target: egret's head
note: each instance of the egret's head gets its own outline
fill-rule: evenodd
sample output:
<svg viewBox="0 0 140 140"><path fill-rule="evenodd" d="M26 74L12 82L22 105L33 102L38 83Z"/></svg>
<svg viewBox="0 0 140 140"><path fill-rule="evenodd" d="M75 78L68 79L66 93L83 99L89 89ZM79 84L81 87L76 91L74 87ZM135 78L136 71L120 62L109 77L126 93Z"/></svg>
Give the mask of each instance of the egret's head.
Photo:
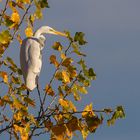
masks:
<svg viewBox="0 0 140 140"><path fill-rule="evenodd" d="M49 34L59 35L62 36L66 37L68 36L64 33L58 31L48 26L46 26L47 29Z"/></svg>
<svg viewBox="0 0 140 140"><path fill-rule="evenodd" d="M57 31L54 29L48 26L44 26L40 27L35 33L34 36L37 38L41 37L40 36L40 35L45 34L49 34L58 35L66 37L68 36L64 33Z"/></svg>

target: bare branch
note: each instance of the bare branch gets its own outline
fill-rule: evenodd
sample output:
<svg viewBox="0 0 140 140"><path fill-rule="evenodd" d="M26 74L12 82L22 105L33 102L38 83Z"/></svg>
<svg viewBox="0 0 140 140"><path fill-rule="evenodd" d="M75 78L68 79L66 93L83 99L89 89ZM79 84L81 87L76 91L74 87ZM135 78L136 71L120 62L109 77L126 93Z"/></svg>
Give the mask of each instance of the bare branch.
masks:
<svg viewBox="0 0 140 140"><path fill-rule="evenodd" d="M7 7L9 0L6 0L5 6L3 12L2 10L0 21L0 25L1 25L3 17L7 9Z"/></svg>

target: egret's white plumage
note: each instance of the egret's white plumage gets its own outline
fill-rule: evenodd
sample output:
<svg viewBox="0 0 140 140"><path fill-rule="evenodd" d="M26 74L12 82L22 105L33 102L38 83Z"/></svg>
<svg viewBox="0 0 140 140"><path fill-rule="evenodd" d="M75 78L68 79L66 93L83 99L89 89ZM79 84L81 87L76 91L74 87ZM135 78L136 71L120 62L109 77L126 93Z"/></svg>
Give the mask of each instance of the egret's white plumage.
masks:
<svg viewBox="0 0 140 140"><path fill-rule="evenodd" d="M29 90L34 90L32 89L36 88L38 82L38 78L41 70L42 64L42 55L41 50L44 48L46 39L42 34L51 34L65 36L66 38L66 34L56 31L52 28L48 26L42 26L42 27L38 29L35 33L33 37L29 37L23 40L20 51L20 62L21 68L23 75L23 79L24 77L25 84Z"/></svg>

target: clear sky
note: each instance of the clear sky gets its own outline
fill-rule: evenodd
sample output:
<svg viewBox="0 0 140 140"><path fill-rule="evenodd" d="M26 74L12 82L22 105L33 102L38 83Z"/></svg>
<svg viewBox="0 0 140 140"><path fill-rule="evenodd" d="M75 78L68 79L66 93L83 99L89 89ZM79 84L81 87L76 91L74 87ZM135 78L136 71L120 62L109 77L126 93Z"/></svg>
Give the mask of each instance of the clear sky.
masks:
<svg viewBox="0 0 140 140"><path fill-rule="evenodd" d="M89 94L85 97L80 106L83 106L89 102L93 102L93 104L97 109L110 106L114 107L117 105L123 105L125 109L126 113L126 118L123 120L117 121L115 125L111 127L106 126L105 124L100 127L95 134L89 136L86 140L133 140L131 139L138 140L140 137L139 119L140 113L140 108L139 110L140 102L140 45L140 0L66 0L48 0L51 8L44 11L45 15L45 19L42 21L37 23L36 28L46 24L55 28L62 31L65 29L69 30L73 33L77 31L81 31L85 32L88 43L87 45L86 52L88 54L87 63L95 69L97 76L97 80L93 82L93 86L89 90ZM15 52L15 47L16 49L19 47L13 45L7 52L18 64L19 60L17 57L19 51ZM48 69L46 64L43 68L40 78L42 85L46 80L44 75ZM48 40L47 45L49 46L59 37L48 36ZM49 60L45 57L48 55L48 46L43 51L43 58L44 62ZM43 135L40 139L45 140L49 137ZM38 140L39 138L34 138L34 140ZM13 54L10 52L13 51Z"/></svg>

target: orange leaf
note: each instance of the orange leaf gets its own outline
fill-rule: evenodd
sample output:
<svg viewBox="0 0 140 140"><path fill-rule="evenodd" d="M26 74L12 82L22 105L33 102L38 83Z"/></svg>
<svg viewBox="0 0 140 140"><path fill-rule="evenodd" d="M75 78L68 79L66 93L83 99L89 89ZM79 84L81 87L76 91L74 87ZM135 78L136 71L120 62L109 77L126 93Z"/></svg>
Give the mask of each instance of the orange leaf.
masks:
<svg viewBox="0 0 140 140"><path fill-rule="evenodd" d="M20 16L18 12L16 11L14 11L11 16L11 20L17 24L20 22Z"/></svg>
<svg viewBox="0 0 140 140"><path fill-rule="evenodd" d="M33 31L31 27L27 27L25 30L25 33L26 37L30 37L33 36Z"/></svg>
<svg viewBox="0 0 140 140"><path fill-rule="evenodd" d="M0 73L0 77L2 77L5 84L6 82L8 85L8 74L6 72L2 71Z"/></svg>
<svg viewBox="0 0 140 140"><path fill-rule="evenodd" d="M55 55L51 55L50 58L50 63L54 64L56 68L57 67L59 66L59 64L57 60Z"/></svg>

